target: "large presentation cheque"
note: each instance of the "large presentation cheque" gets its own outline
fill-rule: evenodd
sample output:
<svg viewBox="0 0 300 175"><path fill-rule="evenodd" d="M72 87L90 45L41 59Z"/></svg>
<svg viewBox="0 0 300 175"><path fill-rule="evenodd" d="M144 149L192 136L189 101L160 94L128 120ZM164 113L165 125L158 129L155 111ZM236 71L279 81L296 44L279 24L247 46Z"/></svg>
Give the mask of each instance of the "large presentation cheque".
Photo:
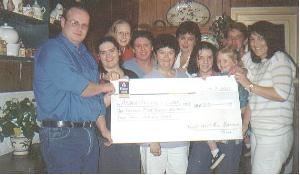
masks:
<svg viewBox="0 0 300 175"><path fill-rule="evenodd" d="M238 90L237 84L233 76L217 76L210 77L205 80L201 78L163 78L123 80L113 81L116 90L115 94L111 96L111 130L112 138L114 143L132 143L155 142L184 141L211 140L221 140L242 139L242 124Z"/></svg>

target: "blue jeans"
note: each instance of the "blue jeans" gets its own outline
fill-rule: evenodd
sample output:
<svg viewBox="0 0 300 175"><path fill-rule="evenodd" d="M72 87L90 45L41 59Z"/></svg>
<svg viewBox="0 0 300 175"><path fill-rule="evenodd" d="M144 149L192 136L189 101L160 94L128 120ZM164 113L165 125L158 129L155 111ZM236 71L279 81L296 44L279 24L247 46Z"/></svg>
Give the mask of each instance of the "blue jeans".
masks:
<svg viewBox="0 0 300 175"><path fill-rule="evenodd" d="M198 142L191 142L190 145L189 159L187 171L188 174L208 174L213 172L210 169L211 164L212 156L211 152L206 141L200 141ZM241 142L237 143L234 139L233 141L229 141L226 143L221 143L217 142L217 145L220 150L224 153L225 153L225 157L219 166L215 169L215 173L225 174L229 173L233 174L234 173L238 173L239 167L240 158L242 146Z"/></svg>
<svg viewBox="0 0 300 175"><path fill-rule="evenodd" d="M99 145L96 133L94 128L48 128L44 127L46 128L41 128L39 133L41 144L41 149L44 160L47 166L48 173L71 173L75 174L84 173L97 173L98 168L99 152Z"/></svg>

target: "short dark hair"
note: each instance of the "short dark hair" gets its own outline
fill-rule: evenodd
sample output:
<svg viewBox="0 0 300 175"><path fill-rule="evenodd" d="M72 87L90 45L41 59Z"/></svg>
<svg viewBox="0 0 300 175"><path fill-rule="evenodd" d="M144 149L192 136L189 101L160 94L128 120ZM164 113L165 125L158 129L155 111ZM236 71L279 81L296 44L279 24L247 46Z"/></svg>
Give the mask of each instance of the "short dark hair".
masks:
<svg viewBox="0 0 300 175"><path fill-rule="evenodd" d="M228 38L228 32L234 29L235 29L239 31L243 34L244 38L246 39L248 35L248 31L247 27L244 23L233 21L235 22L230 23L225 33L224 32L225 38Z"/></svg>
<svg viewBox="0 0 300 175"><path fill-rule="evenodd" d="M279 36L280 32L281 34L282 32L279 25L276 25L270 22L266 21L259 21L251 25L250 24L248 28L249 30L249 36L247 37L250 37L251 34L256 33L262 36L266 42L268 48L267 55L266 59L270 59L274 54L277 51L284 51L284 47L282 43L281 39ZM257 63L261 62L261 59L251 50L251 46L250 49L250 50L252 61ZM248 43L250 41L248 38ZM250 43L249 44L250 47Z"/></svg>
<svg viewBox="0 0 300 175"><path fill-rule="evenodd" d="M215 58L217 50L217 49L214 45L210 43L205 41L200 41L202 42L197 43L195 47L194 47L190 57L189 63L187 69L188 73L191 74L198 73L199 71L198 65L197 63L197 59L199 51L205 49L211 50L213 54L213 68L212 66L213 71L217 72L219 71L217 65L216 58Z"/></svg>
<svg viewBox="0 0 300 175"><path fill-rule="evenodd" d="M64 11L62 16L66 19L67 19L67 15L70 10L70 9L74 8L82 10L86 12L90 17L89 11L87 7L88 6L84 4L79 2L74 2L72 3L68 6L66 7Z"/></svg>
<svg viewBox="0 0 300 175"><path fill-rule="evenodd" d="M177 40L174 35L168 34L161 34L157 36L154 42L154 51L156 54L158 50L162 48L167 47L175 50L175 52L176 56L179 52L179 45Z"/></svg>
<svg viewBox="0 0 300 175"><path fill-rule="evenodd" d="M181 35L183 35L188 33L194 35L196 37L196 41L200 41L201 39L201 33L199 27L195 22L189 21L184 21L186 22L181 23L177 29L176 32L176 38L177 38Z"/></svg>
<svg viewBox="0 0 300 175"><path fill-rule="evenodd" d="M110 36L105 36L101 38L97 41L97 47L96 51L98 55L100 51L99 48L100 45L106 42L110 42L111 43L117 48L118 52L120 51L120 47L118 43L114 37ZM102 63L100 59L98 66L99 71L101 71L103 73L107 73L107 72L104 68ZM122 58L121 60L119 56L119 64L121 68L122 66L123 62Z"/></svg>
<svg viewBox="0 0 300 175"><path fill-rule="evenodd" d="M120 47L118 43L114 37L110 36L105 36L101 38L100 38L97 43L97 53L99 53L99 46L104 43L107 42L111 42L119 51L120 49Z"/></svg>
<svg viewBox="0 0 300 175"><path fill-rule="evenodd" d="M134 43L136 39L141 37L143 38L147 38L150 42L153 47L153 44L154 38L151 32L150 31L142 30L137 30L133 32L132 37L130 43L131 47L134 47Z"/></svg>

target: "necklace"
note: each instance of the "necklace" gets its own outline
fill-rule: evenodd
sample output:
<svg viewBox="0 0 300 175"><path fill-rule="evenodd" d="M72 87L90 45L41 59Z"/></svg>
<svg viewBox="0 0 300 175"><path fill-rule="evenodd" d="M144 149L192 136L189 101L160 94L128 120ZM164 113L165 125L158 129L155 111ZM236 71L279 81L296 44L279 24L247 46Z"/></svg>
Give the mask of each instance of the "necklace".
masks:
<svg viewBox="0 0 300 175"><path fill-rule="evenodd" d="M266 73L268 70L269 64L270 66L270 61L266 60L261 61L263 62L257 64L253 66L251 73L251 77L248 77L251 79L252 83L259 85L259 83L263 78L263 77Z"/></svg>
<svg viewBox="0 0 300 175"><path fill-rule="evenodd" d="M271 62L268 60L262 60L262 62L260 63L254 64L254 66L249 70L253 70L250 73L249 79L250 79L252 83L258 85L256 86L260 86L259 84L260 82L264 77L268 70L268 68ZM255 94L251 93L249 95L249 100L252 99L254 100L250 100L253 102L253 109L256 109L256 107L258 99L259 96Z"/></svg>

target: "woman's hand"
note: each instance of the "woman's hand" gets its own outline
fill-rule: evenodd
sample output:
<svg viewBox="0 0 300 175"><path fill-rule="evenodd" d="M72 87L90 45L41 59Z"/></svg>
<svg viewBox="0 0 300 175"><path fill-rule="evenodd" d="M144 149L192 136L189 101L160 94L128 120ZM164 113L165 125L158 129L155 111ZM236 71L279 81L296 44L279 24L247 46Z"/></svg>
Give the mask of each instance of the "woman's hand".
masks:
<svg viewBox="0 0 300 175"><path fill-rule="evenodd" d="M154 143L150 143L150 152L155 156L160 156L161 154L161 150L160 143L158 142L152 142Z"/></svg>
<svg viewBox="0 0 300 175"><path fill-rule="evenodd" d="M105 74L103 73L101 76L102 79L109 81L117 80L120 79L120 74L118 72L112 71L113 72L109 72Z"/></svg>
<svg viewBox="0 0 300 175"><path fill-rule="evenodd" d="M245 138L247 132L249 128L248 124L243 124L242 127L242 133Z"/></svg>
<svg viewBox="0 0 300 175"><path fill-rule="evenodd" d="M248 79L246 75L247 73L248 72L244 70L246 69L239 68L237 69L235 69L235 73L234 73L236 81L240 83L244 88L248 89L248 88L251 83L249 79Z"/></svg>
<svg viewBox="0 0 300 175"><path fill-rule="evenodd" d="M101 134L106 140L104 143L105 146L109 147L112 143L111 133L107 128L106 130L102 130Z"/></svg>
<svg viewBox="0 0 300 175"><path fill-rule="evenodd" d="M107 129L106 124L105 117L103 116L99 116L96 121L96 124L98 129L103 137L107 140L104 144L106 146L110 146L113 142L112 140L110 131Z"/></svg>
<svg viewBox="0 0 300 175"><path fill-rule="evenodd" d="M229 70L229 74L232 75L233 75L238 72L243 73L246 75L247 75L248 70L245 68L240 67L240 66L237 65L233 67Z"/></svg>
<svg viewBox="0 0 300 175"><path fill-rule="evenodd" d="M105 107L106 107L110 106L111 102L111 95L114 93L112 92L108 93L106 93L103 98L104 100Z"/></svg>

